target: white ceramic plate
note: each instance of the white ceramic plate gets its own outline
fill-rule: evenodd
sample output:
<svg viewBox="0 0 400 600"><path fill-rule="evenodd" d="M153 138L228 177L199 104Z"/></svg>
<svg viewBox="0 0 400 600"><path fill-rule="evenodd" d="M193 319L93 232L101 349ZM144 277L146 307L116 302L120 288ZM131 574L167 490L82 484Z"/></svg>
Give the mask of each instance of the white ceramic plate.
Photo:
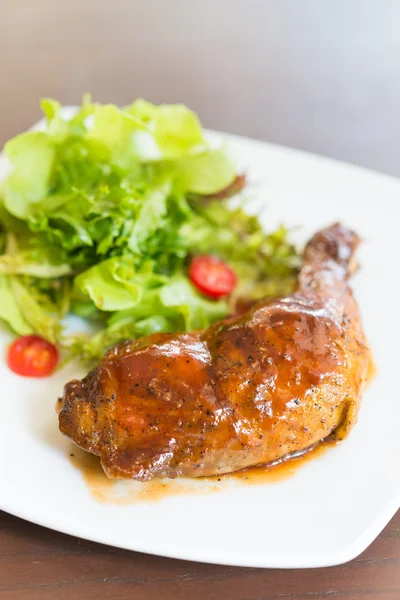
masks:
<svg viewBox="0 0 400 600"><path fill-rule="evenodd" d="M54 404L68 378L84 375L81 366L72 366L44 381L24 379L12 374L1 359L0 508L35 523L87 539L128 549L191 560L245 566L268 567L313 567L333 565L353 559L369 545L400 506L400 400L394 376L399 370L400 321L397 315L399 297L398 246L400 215L400 182L389 177L307 154L242 138L227 136L232 148L247 170L251 187L251 209L260 211L263 224L268 230L280 222L300 228L295 232L300 242L304 241L317 229L338 220L356 229L365 241L360 251L361 269L353 282L377 365L377 376L364 396L357 426L344 443L305 465L292 478L275 483L247 485L231 482L207 484L174 481L175 492L147 498L143 491L145 484L120 482L112 493L121 501L99 501L89 490L81 473L69 461L70 443L59 434ZM0 342L3 355L10 336L1 330Z"/></svg>

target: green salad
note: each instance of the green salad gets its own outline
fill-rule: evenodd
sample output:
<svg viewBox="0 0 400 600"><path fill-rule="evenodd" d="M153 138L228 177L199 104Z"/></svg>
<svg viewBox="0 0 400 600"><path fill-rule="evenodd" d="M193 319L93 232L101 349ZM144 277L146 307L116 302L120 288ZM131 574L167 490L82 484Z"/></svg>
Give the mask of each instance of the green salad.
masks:
<svg viewBox="0 0 400 600"><path fill-rule="evenodd" d="M91 359L101 356L105 349L120 341L158 332L191 330L204 327L262 296L287 294L292 288L298 265L298 256L283 227L267 234L263 232L256 217L247 215L241 208L232 208L229 196L240 188L243 180L226 147L213 148L207 143L197 116L183 105L154 105L140 99L125 108L92 103L87 97L71 119L64 118L61 106L56 100L42 100L46 123L45 131L28 131L7 142L3 150L10 163L10 172L0 187L0 318L18 335L38 334L64 350L66 354ZM235 274L237 283L230 295L212 297L195 285L189 275L190 262L198 255L210 255L226 262ZM90 334L78 333L64 326L66 315L82 317L94 323Z"/></svg>

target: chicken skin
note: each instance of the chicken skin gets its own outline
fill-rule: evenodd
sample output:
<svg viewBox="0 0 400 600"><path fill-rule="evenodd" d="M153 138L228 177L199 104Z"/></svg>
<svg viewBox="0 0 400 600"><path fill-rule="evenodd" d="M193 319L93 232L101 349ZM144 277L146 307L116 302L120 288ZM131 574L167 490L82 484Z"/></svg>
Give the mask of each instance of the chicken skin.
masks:
<svg viewBox="0 0 400 600"><path fill-rule="evenodd" d="M157 334L122 344L108 351L100 364L81 381L73 380L65 386L59 418L60 429L80 447L100 457L104 471L110 478L131 478L144 481L157 477L194 477L218 475L277 460L291 453L304 450L329 436L343 438L355 422L361 397L368 377L370 354L364 335L357 306L347 282L354 265L354 254L359 242L358 236L338 223L317 233L307 244L296 293L286 298L261 301L247 313L215 324L209 328L191 333Z"/></svg>

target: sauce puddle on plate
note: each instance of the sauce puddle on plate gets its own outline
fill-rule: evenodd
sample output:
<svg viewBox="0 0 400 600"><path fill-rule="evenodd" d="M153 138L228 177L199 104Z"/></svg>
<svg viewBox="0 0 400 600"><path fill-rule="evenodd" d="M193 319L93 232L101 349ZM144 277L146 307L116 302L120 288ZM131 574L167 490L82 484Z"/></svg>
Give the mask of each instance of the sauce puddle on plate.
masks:
<svg viewBox="0 0 400 600"><path fill-rule="evenodd" d="M197 480L185 479L157 479L147 482L143 482L131 480L123 480L109 479L105 474L101 466L99 458L76 447L72 447L69 456L71 464L80 471L90 493L99 502L126 505L144 501L157 501L169 496L199 492L205 492L218 491L219 489L215 481L202 479Z"/></svg>
<svg viewBox="0 0 400 600"><path fill-rule="evenodd" d="M240 481L248 485L257 484L281 482L292 478L306 464L320 457L331 448L341 443L333 440L325 440L303 451L296 453L276 462L261 466L248 468L225 476L225 477Z"/></svg>
<svg viewBox="0 0 400 600"><path fill-rule="evenodd" d="M99 458L76 447L71 448L69 456L71 464L80 471L91 495L99 502L126 505L144 501L157 501L166 497L184 494L211 492L217 492L237 484L248 485L255 485L275 483L287 480L293 477L304 465L321 456L330 448L338 444L337 442L325 441L301 453L276 463L247 469L231 474L207 478L181 479L164 479L142 482L127 480L116 480L107 478L101 466Z"/></svg>

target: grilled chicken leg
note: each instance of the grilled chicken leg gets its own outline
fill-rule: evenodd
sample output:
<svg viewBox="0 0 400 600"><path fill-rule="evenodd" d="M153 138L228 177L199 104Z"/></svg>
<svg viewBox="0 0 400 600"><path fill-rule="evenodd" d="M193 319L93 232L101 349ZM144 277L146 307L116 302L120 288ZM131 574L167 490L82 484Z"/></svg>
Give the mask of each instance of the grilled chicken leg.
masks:
<svg viewBox="0 0 400 600"><path fill-rule="evenodd" d="M297 290L291 297L262 301L246 314L217 323L205 330L176 334L157 334L122 344L108 351L98 367L81 381L72 381L66 385L59 417L60 430L80 447L99 456L108 477L149 480L155 477L206 476L226 473L279 459L290 453L303 450L330 435L343 438L355 421L361 396L367 379L370 356L361 325L358 309L347 282L359 240L356 234L337 224L316 234L306 247Z"/></svg>

